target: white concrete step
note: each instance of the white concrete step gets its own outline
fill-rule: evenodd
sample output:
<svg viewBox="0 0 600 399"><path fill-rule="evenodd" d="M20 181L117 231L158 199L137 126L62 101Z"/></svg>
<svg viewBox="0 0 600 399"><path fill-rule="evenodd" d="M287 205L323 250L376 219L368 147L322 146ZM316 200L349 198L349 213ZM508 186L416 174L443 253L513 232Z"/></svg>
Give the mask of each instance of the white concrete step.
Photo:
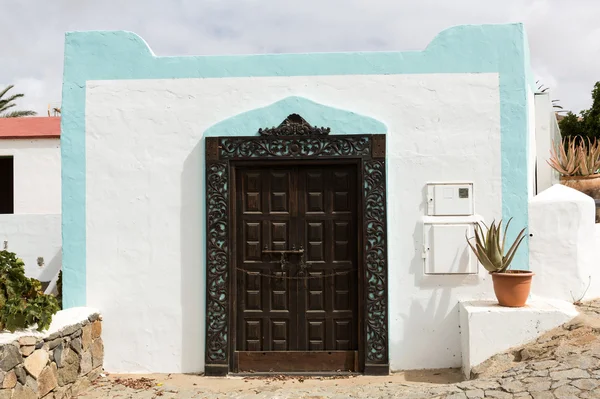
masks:
<svg viewBox="0 0 600 399"><path fill-rule="evenodd" d="M463 374L469 379L472 368L482 363L493 355L524 344L535 339L544 333L567 322L578 315L576 308L573 304L563 301L544 298L530 298L526 306L522 308L511 308L498 306L497 301L460 301L459 306Z"/></svg>

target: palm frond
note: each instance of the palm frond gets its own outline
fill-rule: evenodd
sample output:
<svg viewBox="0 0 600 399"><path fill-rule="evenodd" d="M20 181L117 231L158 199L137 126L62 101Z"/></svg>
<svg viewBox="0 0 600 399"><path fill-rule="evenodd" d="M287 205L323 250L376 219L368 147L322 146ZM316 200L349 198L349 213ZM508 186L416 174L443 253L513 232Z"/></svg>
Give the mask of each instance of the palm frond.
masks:
<svg viewBox="0 0 600 399"><path fill-rule="evenodd" d="M1 118L13 118L17 117L34 116L38 114L34 111L28 110L22 110L20 111L15 111L5 114L0 115Z"/></svg>

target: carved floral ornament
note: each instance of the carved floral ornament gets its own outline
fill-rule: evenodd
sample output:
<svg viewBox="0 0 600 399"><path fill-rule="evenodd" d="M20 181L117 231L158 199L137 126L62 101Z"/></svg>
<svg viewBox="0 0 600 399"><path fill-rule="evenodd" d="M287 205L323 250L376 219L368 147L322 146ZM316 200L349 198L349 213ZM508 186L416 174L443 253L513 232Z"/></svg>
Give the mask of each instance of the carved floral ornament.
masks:
<svg viewBox="0 0 600 399"><path fill-rule="evenodd" d="M312 126L298 114L291 114L277 127L259 129L258 133L262 136L319 136L328 135L331 130L329 127L320 127Z"/></svg>

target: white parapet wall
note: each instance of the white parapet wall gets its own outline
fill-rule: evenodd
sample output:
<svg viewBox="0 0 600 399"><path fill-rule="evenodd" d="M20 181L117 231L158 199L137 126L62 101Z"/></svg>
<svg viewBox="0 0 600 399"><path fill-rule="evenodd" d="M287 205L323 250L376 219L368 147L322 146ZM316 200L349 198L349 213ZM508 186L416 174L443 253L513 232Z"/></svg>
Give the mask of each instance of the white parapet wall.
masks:
<svg viewBox="0 0 600 399"><path fill-rule="evenodd" d="M530 200L529 212L530 254L530 268L535 274L532 286L532 294L540 296L573 302L577 300L600 297L600 270L595 259L600 252L600 234L595 223L595 204L592 198L578 191L560 184L556 184Z"/></svg>
<svg viewBox="0 0 600 399"><path fill-rule="evenodd" d="M459 303L462 356L462 369L465 376L470 377L472 368L482 363L492 356L533 340L543 333L561 325L575 317L578 313L574 305L569 302L537 298L529 299L527 306L522 308L511 308L499 306L496 301L468 301Z"/></svg>

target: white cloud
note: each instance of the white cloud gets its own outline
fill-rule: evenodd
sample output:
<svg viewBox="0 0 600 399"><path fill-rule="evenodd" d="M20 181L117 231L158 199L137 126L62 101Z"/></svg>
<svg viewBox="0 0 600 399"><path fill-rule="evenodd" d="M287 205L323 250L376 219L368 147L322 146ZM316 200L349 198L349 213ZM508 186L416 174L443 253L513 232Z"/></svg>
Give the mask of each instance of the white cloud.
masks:
<svg viewBox="0 0 600 399"><path fill-rule="evenodd" d="M48 103L60 101L62 76L64 32L75 30L130 30L141 35L158 55L223 54L286 52L390 50L412 50L424 48L438 32L453 25L514 22L524 22L529 38L534 71L546 86L551 87L553 98L560 98L564 107L577 111L589 106L592 86L600 77L600 26L596 21L600 11L600 2L593 0L578 0L570 3L556 0L511 0L497 1L463 0L448 1L444 0L305 0L297 2L274 0L105 0L101 2L66 0L43 2L23 0L4 0L0 18L0 32L5 39L1 46L0 84L15 83L17 91L27 95L20 105L46 115Z"/></svg>

